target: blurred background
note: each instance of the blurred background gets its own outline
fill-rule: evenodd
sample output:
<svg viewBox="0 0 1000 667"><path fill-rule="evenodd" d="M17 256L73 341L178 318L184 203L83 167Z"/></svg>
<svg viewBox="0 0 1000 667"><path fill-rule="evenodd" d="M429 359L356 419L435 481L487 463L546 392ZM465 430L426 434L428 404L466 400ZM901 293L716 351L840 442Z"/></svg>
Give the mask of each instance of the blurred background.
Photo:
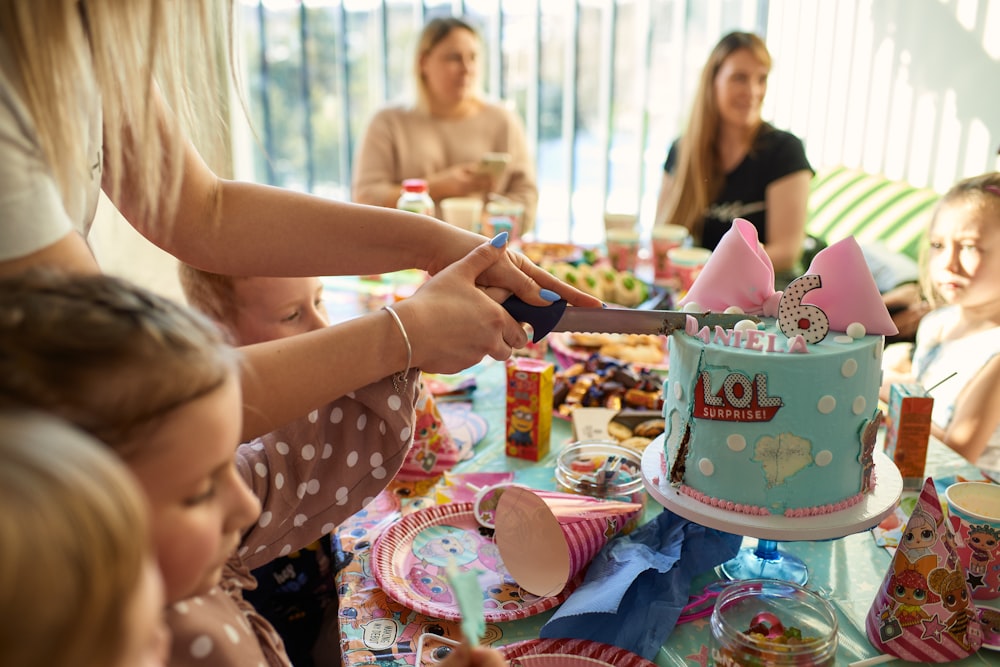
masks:
<svg viewBox="0 0 1000 667"><path fill-rule="evenodd" d="M667 147L682 129L701 68L716 40L732 29L755 31L765 38L774 60L762 117L802 138L814 169L843 164L942 191L960 178L1000 167L1000 0L473 0L236 0L238 69L247 114L238 103L231 106L231 172L236 178L274 184L337 199L348 199L354 155L370 116L385 103L411 99L413 50L423 23L431 16L461 14L479 28L486 44L481 73L487 96L510 104L523 119L537 163L540 195L536 238L596 245L603 239L602 210L638 213L641 227L651 227Z"/></svg>

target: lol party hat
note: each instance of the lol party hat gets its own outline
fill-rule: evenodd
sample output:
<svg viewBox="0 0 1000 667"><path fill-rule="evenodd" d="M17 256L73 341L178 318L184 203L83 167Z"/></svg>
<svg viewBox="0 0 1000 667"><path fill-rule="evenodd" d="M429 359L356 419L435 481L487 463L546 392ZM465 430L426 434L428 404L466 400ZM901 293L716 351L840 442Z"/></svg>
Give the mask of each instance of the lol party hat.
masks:
<svg viewBox="0 0 1000 667"><path fill-rule="evenodd" d="M438 408L434 397L422 381L415 405L414 439L411 447L396 477L403 481L414 481L439 476L444 472L453 468L463 457L458 445L451 436L449 429Z"/></svg>
<svg viewBox="0 0 1000 667"><path fill-rule="evenodd" d="M567 583L583 570L606 543L619 532L642 508L641 504L606 500L565 493L543 491L516 486L505 488L499 499L494 518L496 543L502 559L514 581L524 590L542 597L554 596L561 592Z"/></svg>
<svg viewBox="0 0 1000 667"><path fill-rule="evenodd" d="M874 646L885 654L910 662L941 663L962 659L978 650L982 642L983 634L971 593L957 555L953 536L948 522L944 520L942 508L932 480L928 477L908 522L890 567L877 593L866 620L867 636Z"/></svg>

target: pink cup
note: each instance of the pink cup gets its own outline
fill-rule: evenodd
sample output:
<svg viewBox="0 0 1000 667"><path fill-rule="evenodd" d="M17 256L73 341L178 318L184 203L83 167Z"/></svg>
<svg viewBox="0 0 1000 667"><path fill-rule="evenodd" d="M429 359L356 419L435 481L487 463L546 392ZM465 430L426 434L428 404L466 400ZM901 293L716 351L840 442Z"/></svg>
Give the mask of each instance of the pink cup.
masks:
<svg viewBox="0 0 1000 667"><path fill-rule="evenodd" d="M966 571L966 580L975 599L991 599L1000 597L1000 485L981 482L961 482L950 485L945 492L951 525L955 538L959 560Z"/></svg>
<svg viewBox="0 0 1000 667"><path fill-rule="evenodd" d="M665 282L675 277L673 268L670 262L668 254L671 249L682 246L689 235L687 228L679 225L663 225L654 227L651 233L651 247L654 270L654 281L659 282Z"/></svg>
<svg viewBox="0 0 1000 667"><path fill-rule="evenodd" d="M681 295L686 294L705 265L711 255L711 251L698 247L677 247L668 251L668 258L675 276L678 280Z"/></svg>
<svg viewBox="0 0 1000 667"><path fill-rule="evenodd" d="M606 241L607 253L613 267L618 271L635 271L638 259L640 240L640 235L638 231L633 229L609 229L606 233Z"/></svg>

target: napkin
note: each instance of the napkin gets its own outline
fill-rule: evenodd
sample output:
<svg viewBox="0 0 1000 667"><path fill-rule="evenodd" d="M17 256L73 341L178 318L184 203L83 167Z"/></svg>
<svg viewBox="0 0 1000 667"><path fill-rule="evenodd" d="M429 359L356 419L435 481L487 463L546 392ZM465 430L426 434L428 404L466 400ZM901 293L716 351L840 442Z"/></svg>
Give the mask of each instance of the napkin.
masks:
<svg viewBox="0 0 1000 667"><path fill-rule="evenodd" d="M655 518L630 534L617 537L606 544L589 566L584 581L541 629L540 637L584 639L615 645L652 661L672 631L689 596L691 581L700 574L736 556L743 537L700 526L665 510Z"/></svg>

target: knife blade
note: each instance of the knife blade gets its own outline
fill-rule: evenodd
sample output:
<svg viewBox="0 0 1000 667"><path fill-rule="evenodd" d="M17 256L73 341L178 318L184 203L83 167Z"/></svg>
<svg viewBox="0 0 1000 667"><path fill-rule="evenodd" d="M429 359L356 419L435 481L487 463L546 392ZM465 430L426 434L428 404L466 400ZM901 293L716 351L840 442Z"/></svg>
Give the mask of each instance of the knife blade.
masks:
<svg viewBox="0 0 1000 667"><path fill-rule="evenodd" d="M590 333L626 333L668 335L674 331L684 329L687 316L693 316L698 322L699 329L703 326L731 328L739 321L748 319L759 323L759 318L744 314L736 314L619 308L568 307L567 301L561 299L546 306L532 306L515 296L511 296L501 304L517 321L530 324L533 330L532 342L537 342L553 331L585 332Z"/></svg>

